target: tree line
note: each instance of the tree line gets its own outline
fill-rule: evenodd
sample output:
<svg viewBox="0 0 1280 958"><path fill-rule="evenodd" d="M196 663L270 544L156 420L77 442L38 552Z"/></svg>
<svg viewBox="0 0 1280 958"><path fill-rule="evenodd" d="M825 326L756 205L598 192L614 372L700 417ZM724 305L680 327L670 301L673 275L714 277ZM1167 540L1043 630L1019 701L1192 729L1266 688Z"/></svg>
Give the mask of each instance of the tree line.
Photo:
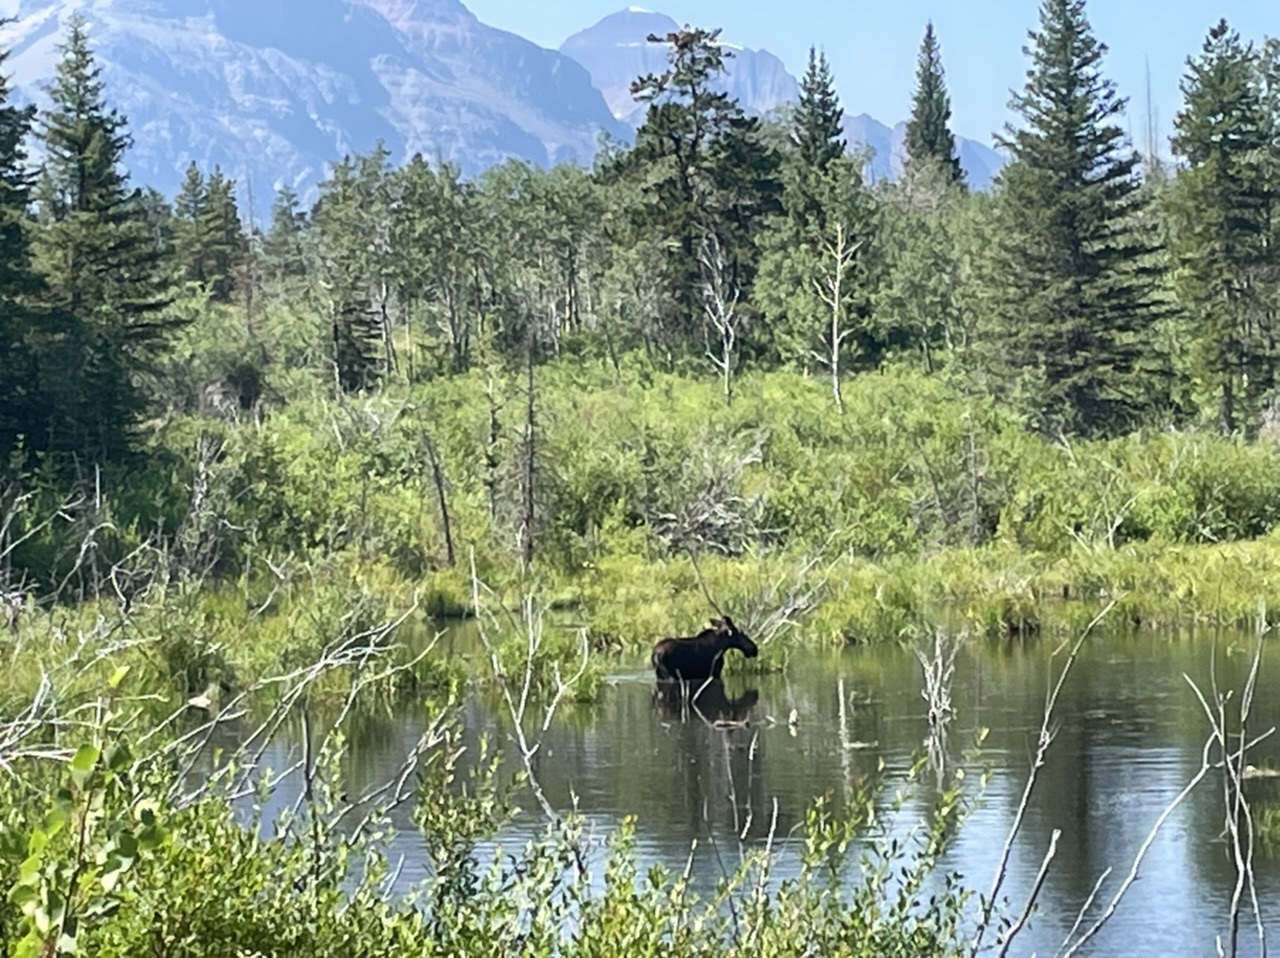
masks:
<svg viewBox="0 0 1280 958"><path fill-rule="evenodd" d="M797 102L762 118L711 87L731 55L713 30L689 28L649 40L667 47L667 69L635 79L631 93L649 108L632 144L605 141L591 168L504 162L469 180L453 165L416 155L396 166L384 145L337 162L309 209L288 186L278 191L266 226L247 225L231 177L192 165L176 198L128 185L126 120L110 107L81 18L70 19L48 111L16 105L9 83L0 79L0 317L0 436L14 469L48 461L58 470L126 460L138 447L138 429L159 404L193 406L206 382L184 381L171 356L177 339L216 322L222 342L199 372L247 406L261 398L269 367L285 354L346 394L502 362L528 367L560 357L718 377L730 402L736 377L751 368L789 368L828 378L838 407L842 381L890 363L909 363L1014 404L1030 428L1057 435L1112 436L1145 427L1195 423L1250 437L1267 421L1276 388L1280 255L1280 42L1249 42L1220 20L1187 63L1169 162L1128 142L1123 123L1127 102L1102 69L1107 47L1095 37L1082 0L1043 0L1027 45L1028 79L1010 102L1018 119L998 137L1009 158L989 192L970 190L957 158L939 40L930 23L921 44L903 171L891 182L870 182L842 133L843 111L826 57L812 49ZM26 154L31 134L44 149L38 166Z"/></svg>

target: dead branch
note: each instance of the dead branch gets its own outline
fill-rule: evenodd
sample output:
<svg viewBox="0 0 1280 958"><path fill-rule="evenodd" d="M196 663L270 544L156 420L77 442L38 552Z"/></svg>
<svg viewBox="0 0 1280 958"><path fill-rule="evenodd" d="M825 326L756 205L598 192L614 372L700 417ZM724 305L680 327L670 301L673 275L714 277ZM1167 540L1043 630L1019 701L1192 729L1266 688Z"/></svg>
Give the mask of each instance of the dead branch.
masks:
<svg viewBox="0 0 1280 958"><path fill-rule="evenodd" d="M742 473L749 466L762 461L766 435L758 433L744 450L737 451L712 442L699 444L701 464L685 473L687 480L674 494L675 506L663 511L655 511L648 516L648 524L654 535L665 543L670 552L712 551L728 556L741 555L748 543L759 531L759 518L763 496L744 497L737 490Z"/></svg>
<svg viewBox="0 0 1280 958"><path fill-rule="evenodd" d="M705 353L720 376L726 402L732 402L732 376L735 365L737 340L743 323L743 315L739 308L740 290L734 277L719 236L710 230L700 246L698 257L702 278L700 290L705 317L717 339L715 352L709 343Z"/></svg>

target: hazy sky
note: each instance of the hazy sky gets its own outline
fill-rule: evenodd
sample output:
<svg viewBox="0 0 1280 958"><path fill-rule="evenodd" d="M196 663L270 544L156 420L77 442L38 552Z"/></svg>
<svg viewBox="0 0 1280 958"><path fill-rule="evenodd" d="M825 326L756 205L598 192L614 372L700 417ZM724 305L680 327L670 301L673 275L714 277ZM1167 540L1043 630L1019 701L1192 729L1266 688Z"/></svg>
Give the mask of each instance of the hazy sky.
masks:
<svg viewBox="0 0 1280 958"><path fill-rule="evenodd" d="M953 107L953 129L962 135L987 142L1008 118L1009 90L1023 84L1028 59L1021 53L1028 29L1038 26L1039 0L882 0L876 3L828 0L637 0L637 5L666 13L681 23L724 28L723 38L751 48L765 48L780 57L797 77L804 69L810 44L826 50L846 112L867 113L889 124L907 118L919 44L926 20L932 18L940 40ZM1102 66L1128 99L1131 131L1140 145L1145 122L1145 75L1149 61L1153 96L1162 132L1167 136L1173 115L1180 106L1179 84L1188 55L1197 53L1209 28L1222 16L1248 39L1261 40L1265 34L1280 35L1280 5L1273 0L1094 0L1085 7L1096 36L1110 48ZM557 47L567 36L628 5L625 0L463 0L483 22L516 32L546 47Z"/></svg>

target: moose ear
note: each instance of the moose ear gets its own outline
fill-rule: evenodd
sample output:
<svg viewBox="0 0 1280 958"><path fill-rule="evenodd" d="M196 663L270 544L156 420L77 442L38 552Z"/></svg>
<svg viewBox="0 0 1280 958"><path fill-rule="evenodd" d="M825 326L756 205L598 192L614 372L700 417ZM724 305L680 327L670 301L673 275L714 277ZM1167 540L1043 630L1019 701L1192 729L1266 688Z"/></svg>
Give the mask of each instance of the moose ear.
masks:
<svg viewBox="0 0 1280 958"><path fill-rule="evenodd" d="M714 618L709 620L710 627L713 629L717 629L722 627L724 625L724 621L718 618Z"/></svg>
<svg viewBox="0 0 1280 958"><path fill-rule="evenodd" d="M725 615L722 621L725 626L731 629L736 629L736 626L728 615Z"/></svg>

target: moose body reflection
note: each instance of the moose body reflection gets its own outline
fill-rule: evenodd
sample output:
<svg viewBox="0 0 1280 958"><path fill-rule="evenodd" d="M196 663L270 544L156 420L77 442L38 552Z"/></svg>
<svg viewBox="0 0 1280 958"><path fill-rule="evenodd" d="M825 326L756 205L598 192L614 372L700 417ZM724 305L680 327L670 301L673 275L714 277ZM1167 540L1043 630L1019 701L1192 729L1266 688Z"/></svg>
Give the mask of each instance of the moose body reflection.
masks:
<svg viewBox="0 0 1280 958"><path fill-rule="evenodd" d="M675 682L658 682L653 692L652 703L664 719L671 721L684 721L690 718L701 719L713 724L742 725L747 723L752 709L758 701L760 695L756 689L746 689L740 696L729 697L721 680L712 680L703 684Z"/></svg>
<svg viewBox="0 0 1280 958"><path fill-rule="evenodd" d="M708 679L719 679L723 669L725 654L731 649L739 649L748 659L758 656L758 646L726 616L721 619L710 620L710 627L691 637L664 638L654 645L651 656L651 662L658 680L702 681Z"/></svg>

